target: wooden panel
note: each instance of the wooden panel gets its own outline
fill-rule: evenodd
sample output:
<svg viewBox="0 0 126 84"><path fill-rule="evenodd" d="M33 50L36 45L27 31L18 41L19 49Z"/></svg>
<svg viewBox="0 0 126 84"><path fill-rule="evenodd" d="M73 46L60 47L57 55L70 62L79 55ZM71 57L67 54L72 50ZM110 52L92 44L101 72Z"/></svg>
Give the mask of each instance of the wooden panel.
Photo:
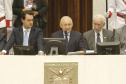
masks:
<svg viewBox="0 0 126 84"><path fill-rule="evenodd" d="M82 33L91 29L92 29L92 0L47 0L48 6L49 6L49 10L47 14L48 22L46 29L46 37L50 37L52 33L61 29L59 25L60 20L62 16L70 16L72 19L74 24L73 29Z"/></svg>
<svg viewBox="0 0 126 84"><path fill-rule="evenodd" d="M80 8L81 12L80 15L82 18L80 22L81 27L80 31L81 29L82 33L92 29L92 5L93 7L92 2L93 4L92 0L82 0L81 3L81 8L80 6L81 10Z"/></svg>

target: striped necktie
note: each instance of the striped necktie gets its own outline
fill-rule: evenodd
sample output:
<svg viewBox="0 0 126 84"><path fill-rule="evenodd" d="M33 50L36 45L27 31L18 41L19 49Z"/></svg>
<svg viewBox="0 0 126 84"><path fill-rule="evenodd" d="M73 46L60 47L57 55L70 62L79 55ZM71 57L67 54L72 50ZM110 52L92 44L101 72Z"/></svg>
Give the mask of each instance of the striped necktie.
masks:
<svg viewBox="0 0 126 84"><path fill-rule="evenodd" d="M100 35L98 32L97 37L97 42L101 42Z"/></svg>

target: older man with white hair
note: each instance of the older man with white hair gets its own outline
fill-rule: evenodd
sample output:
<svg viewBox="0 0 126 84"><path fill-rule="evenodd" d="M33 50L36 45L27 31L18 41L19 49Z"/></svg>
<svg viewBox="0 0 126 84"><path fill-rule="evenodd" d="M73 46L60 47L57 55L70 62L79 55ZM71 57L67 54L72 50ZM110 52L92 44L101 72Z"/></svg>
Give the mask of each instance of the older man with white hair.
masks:
<svg viewBox="0 0 126 84"><path fill-rule="evenodd" d="M103 28L105 24L105 17L103 15L97 14L96 16L95 14L93 21L94 29L91 30L84 33L83 32L83 36L87 41L87 50L96 50L96 43L99 42L109 42L113 41L112 37L113 39L113 32L109 30L105 29L103 29Z"/></svg>
<svg viewBox="0 0 126 84"><path fill-rule="evenodd" d="M68 16L63 16L60 21L60 26L62 30L60 30L56 32L55 32L50 36L53 38L66 38L67 50L68 54L70 52L76 52L76 50L78 55L83 55L85 53L86 49L85 43L82 37L82 34L79 32L72 30L73 24L73 23L72 19Z"/></svg>

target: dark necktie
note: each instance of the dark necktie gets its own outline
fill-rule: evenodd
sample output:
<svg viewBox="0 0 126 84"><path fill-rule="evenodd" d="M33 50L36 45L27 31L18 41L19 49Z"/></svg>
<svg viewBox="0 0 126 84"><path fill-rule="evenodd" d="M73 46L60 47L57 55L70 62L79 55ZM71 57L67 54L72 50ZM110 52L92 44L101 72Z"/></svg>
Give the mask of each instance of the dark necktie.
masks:
<svg viewBox="0 0 126 84"><path fill-rule="evenodd" d="M97 37L97 42L101 42L100 35L98 32Z"/></svg>

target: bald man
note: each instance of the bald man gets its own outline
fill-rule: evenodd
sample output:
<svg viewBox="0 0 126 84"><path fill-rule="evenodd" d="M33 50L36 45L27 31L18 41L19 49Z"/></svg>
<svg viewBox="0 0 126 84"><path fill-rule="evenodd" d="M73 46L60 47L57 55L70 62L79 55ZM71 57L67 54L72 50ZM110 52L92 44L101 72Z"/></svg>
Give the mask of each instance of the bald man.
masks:
<svg viewBox="0 0 126 84"><path fill-rule="evenodd" d="M74 52L78 51L77 55L78 54L79 55L83 55L84 54L86 50L85 46L84 42L85 43L83 39L82 34L76 31L72 30L73 24L73 23L72 19L68 16L63 16L60 21L60 24L59 24L62 30L60 30L56 32L55 32L50 36L53 38L66 38L65 35L65 33L67 33L68 43L67 48L67 52Z"/></svg>

